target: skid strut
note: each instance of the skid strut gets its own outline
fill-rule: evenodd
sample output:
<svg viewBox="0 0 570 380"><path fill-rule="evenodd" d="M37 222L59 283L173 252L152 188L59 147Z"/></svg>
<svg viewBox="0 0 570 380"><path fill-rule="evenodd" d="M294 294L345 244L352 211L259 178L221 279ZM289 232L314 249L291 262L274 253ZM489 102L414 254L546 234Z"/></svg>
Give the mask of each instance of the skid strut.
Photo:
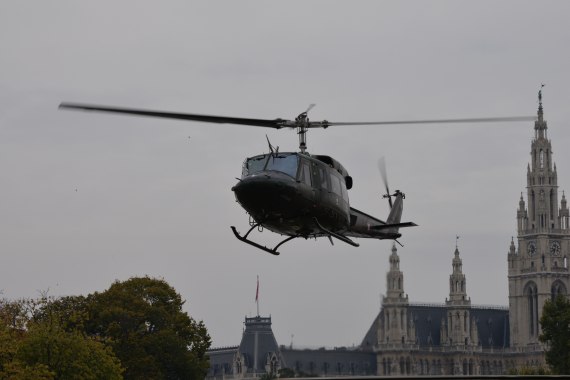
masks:
<svg viewBox="0 0 570 380"><path fill-rule="evenodd" d="M314 221L321 230L326 233L332 244L332 241L331 236L337 239L355 247L359 247L359 244L353 241L347 237L338 233L333 232L329 230L328 230L321 225L317 219L318 218L313 218Z"/></svg>
<svg viewBox="0 0 570 380"><path fill-rule="evenodd" d="M280 246L289 241L297 237L298 236L290 236L282 241L278 244L272 249L265 246L259 244L247 238L248 236L255 228L260 226L260 223L254 223L245 235L241 236L235 227L231 226L232 231L238 240L274 255L278 255L280 254L277 250Z"/></svg>

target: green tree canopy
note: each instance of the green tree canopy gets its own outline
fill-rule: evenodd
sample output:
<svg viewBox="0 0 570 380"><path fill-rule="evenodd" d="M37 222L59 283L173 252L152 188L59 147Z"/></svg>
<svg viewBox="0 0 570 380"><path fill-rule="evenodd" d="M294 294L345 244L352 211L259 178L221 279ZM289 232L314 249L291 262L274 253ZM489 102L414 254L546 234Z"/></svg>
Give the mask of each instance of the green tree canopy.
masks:
<svg viewBox="0 0 570 380"><path fill-rule="evenodd" d="M41 365L53 372L55 379L94 379L102 379L117 380L122 379L122 370L120 362L110 349L102 343L84 335L80 331L66 332L56 323L43 323L31 324L31 326L17 353L17 359L31 368Z"/></svg>
<svg viewBox="0 0 570 380"><path fill-rule="evenodd" d="M210 345L210 338L203 323L194 320L182 310L184 302L179 294L163 280L146 277L114 282L108 290L86 296L74 296L51 298L44 294L39 299L28 299L11 302L0 300L0 380L51 379L119 379L123 377L127 379L203 379L209 366L206 351Z"/></svg>
<svg viewBox="0 0 570 380"><path fill-rule="evenodd" d="M88 297L89 311L89 319L86 325L86 333L99 337L109 343L125 368L125 379L203 379L209 366L206 351L210 345L210 338L203 323L194 320L182 310L184 302L179 294L163 280L146 277L140 277L121 282L117 281L107 290L101 293L96 293Z"/></svg>
<svg viewBox="0 0 570 380"><path fill-rule="evenodd" d="M540 320L542 331L540 336L540 340L548 344L546 355L546 361L552 369L555 374L570 374L570 303L565 296L559 295L554 301L546 301L543 309L542 316Z"/></svg>
<svg viewBox="0 0 570 380"><path fill-rule="evenodd" d="M122 369L119 361L109 347L85 335L81 330L75 329L65 331L61 322L70 318L63 316L52 306L56 301L43 295L40 299L24 299L10 302L4 301L0 303L0 379L20 380L33 379L122 379Z"/></svg>

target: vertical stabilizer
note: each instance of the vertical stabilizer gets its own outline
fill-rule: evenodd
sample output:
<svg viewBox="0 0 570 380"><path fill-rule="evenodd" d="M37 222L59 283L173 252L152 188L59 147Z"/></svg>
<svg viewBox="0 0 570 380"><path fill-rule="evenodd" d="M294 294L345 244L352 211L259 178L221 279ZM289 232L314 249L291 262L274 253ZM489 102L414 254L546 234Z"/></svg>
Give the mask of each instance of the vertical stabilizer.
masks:
<svg viewBox="0 0 570 380"><path fill-rule="evenodd" d="M403 210L403 200L404 196L402 192L397 191L396 195L396 199L393 204L386 222L388 223L386 224L395 224L400 222Z"/></svg>

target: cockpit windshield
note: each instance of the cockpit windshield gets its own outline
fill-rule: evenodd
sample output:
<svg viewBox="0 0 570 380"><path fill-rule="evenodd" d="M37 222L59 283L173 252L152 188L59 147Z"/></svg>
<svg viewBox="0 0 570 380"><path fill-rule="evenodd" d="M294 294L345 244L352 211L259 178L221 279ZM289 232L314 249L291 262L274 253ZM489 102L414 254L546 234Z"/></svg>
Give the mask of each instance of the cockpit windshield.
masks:
<svg viewBox="0 0 570 380"><path fill-rule="evenodd" d="M266 170L278 171L286 174L294 178L296 177L298 162L298 156L294 153L280 153L276 154L269 154L256 156L248 159L245 162L242 175L245 176L261 171Z"/></svg>
<svg viewBox="0 0 570 380"><path fill-rule="evenodd" d="M267 160L266 155L260 155L250 158L248 158L244 163L242 173L242 177L244 177L250 174L253 174L257 172L262 171L265 165Z"/></svg>

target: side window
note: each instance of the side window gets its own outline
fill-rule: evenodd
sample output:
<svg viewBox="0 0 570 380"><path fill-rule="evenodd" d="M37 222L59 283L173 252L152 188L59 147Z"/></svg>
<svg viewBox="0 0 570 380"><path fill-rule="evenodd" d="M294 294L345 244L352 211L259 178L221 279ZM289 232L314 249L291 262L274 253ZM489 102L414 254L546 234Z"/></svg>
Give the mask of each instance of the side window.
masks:
<svg viewBox="0 0 570 380"><path fill-rule="evenodd" d="M341 190L341 186L340 179L335 175L331 171L330 175L331 187L331 191L340 196L342 195Z"/></svg>
<svg viewBox="0 0 570 380"><path fill-rule="evenodd" d="M299 181L304 183L310 186L312 186L310 165L306 161L302 161L299 168Z"/></svg>
<svg viewBox="0 0 570 380"><path fill-rule="evenodd" d="M341 181L341 185L342 197L346 202L349 202L348 194L345 183L342 179Z"/></svg>
<svg viewBox="0 0 570 380"><path fill-rule="evenodd" d="M319 166L319 170L320 188L324 189L325 190L329 190L328 179L327 171L325 167Z"/></svg>

